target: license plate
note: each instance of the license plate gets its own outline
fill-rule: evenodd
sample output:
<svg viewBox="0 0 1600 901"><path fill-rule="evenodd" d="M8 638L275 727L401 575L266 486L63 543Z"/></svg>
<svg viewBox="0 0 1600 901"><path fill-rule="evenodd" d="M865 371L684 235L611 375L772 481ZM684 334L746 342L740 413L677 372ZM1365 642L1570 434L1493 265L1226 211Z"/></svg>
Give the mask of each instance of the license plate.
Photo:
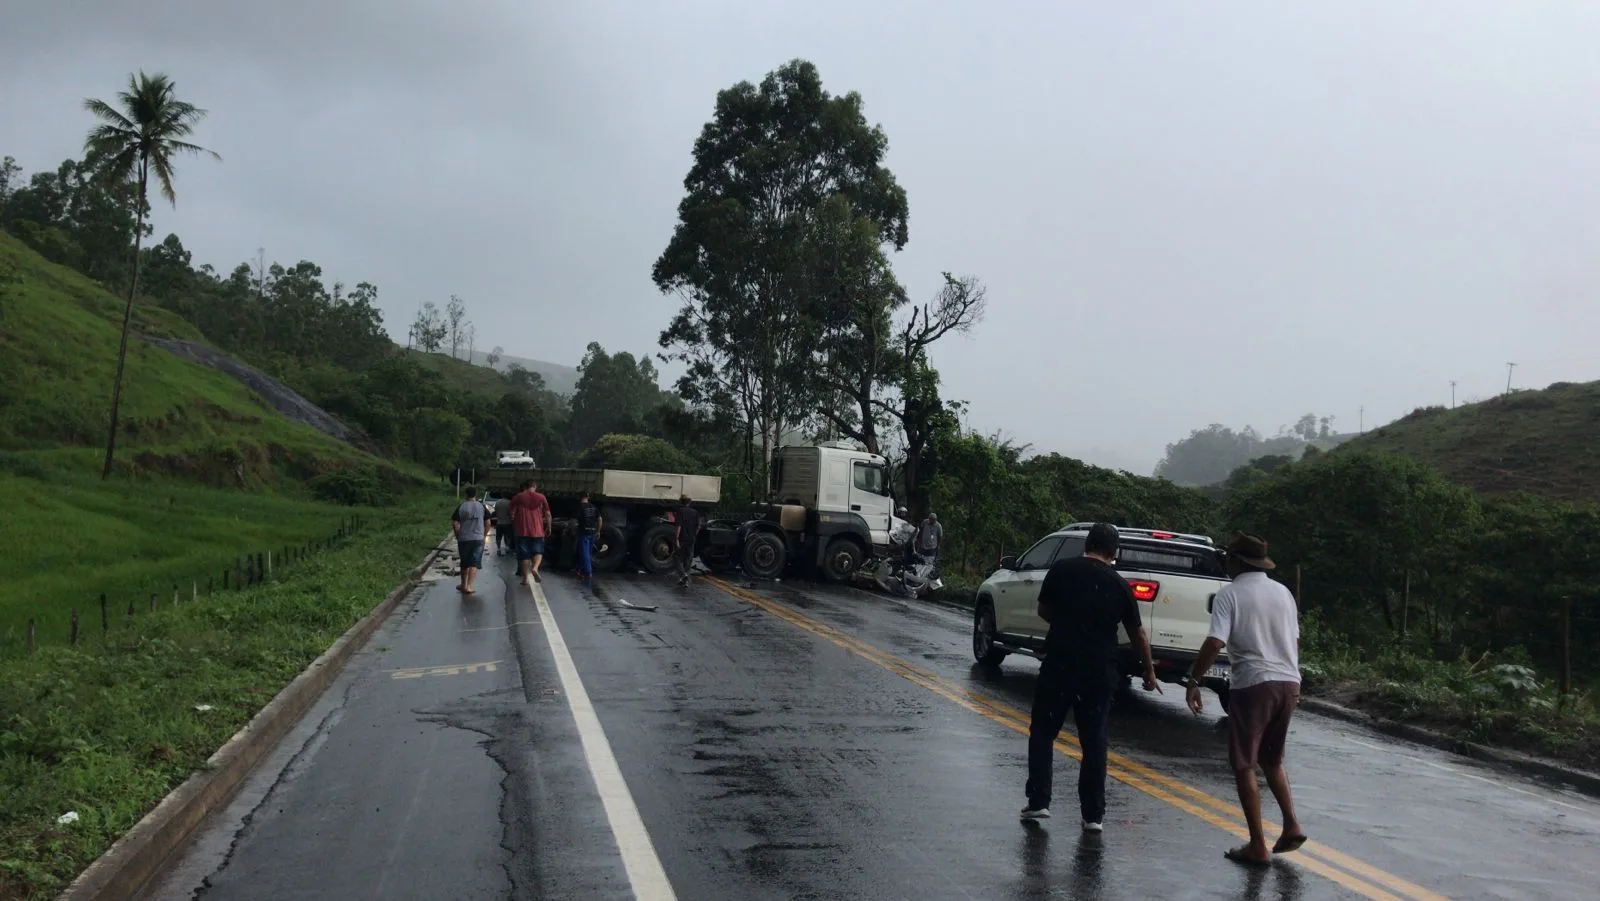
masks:
<svg viewBox="0 0 1600 901"><path fill-rule="evenodd" d="M1228 664L1218 663L1212 665L1208 670L1206 674L1206 679L1214 679L1229 680L1229 668Z"/></svg>

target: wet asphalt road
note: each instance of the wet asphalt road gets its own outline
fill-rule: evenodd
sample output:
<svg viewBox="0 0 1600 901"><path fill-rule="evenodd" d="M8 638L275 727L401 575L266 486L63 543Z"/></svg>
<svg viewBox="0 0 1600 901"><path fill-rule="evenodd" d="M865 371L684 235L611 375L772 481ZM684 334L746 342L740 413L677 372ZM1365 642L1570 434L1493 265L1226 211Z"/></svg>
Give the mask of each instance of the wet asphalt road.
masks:
<svg viewBox="0 0 1600 901"><path fill-rule="evenodd" d="M1017 822L1025 776L1025 724L1037 663L1014 656L996 673L972 665L967 617L952 609L837 588L702 581L686 591L646 576L615 576L588 592L562 573L548 574L541 591L563 641L553 642L531 591L513 584L510 559L492 559L476 596L463 599L445 576L416 592L148 897L164 899L601 898L771 899L1077 898L1082 899L1595 898L1600 860L1600 801L1310 714L1296 716L1289 765L1310 845L1264 870L1244 870L1220 856L1242 833L1215 708L1195 719L1176 694L1126 697L1112 715L1113 775L1104 835L1082 835L1075 815L1070 735L1057 761L1057 818L1032 829Z"/></svg>

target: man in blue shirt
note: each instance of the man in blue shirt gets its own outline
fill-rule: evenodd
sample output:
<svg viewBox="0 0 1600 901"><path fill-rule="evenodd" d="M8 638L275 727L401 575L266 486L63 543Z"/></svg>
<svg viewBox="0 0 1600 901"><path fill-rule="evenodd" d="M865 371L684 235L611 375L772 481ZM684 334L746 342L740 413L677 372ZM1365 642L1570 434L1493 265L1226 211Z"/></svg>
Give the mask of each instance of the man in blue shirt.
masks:
<svg viewBox="0 0 1600 901"><path fill-rule="evenodd" d="M577 519L578 529L578 545L577 549L579 577L592 586L593 576L593 553L598 535L603 527L603 517L599 508L591 502L589 491L583 491L580 496L580 502Z"/></svg>

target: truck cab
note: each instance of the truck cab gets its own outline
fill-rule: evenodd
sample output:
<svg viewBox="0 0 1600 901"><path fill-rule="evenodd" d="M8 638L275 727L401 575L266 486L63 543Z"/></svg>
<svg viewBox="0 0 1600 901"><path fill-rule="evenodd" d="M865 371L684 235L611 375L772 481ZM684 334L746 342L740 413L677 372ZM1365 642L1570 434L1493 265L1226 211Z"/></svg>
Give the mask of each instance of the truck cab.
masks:
<svg viewBox="0 0 1600 901"><path fill-rule="evenodd" d="M829 580L846 581L867 558L888 551L894 500L889 492L887 459L842 442L821 445L780 447L773 455L771 503L757 505L755 517L743 525L739 539L742 567L753 576L772 578L780 576L790 561L814 563Z"/></svg>

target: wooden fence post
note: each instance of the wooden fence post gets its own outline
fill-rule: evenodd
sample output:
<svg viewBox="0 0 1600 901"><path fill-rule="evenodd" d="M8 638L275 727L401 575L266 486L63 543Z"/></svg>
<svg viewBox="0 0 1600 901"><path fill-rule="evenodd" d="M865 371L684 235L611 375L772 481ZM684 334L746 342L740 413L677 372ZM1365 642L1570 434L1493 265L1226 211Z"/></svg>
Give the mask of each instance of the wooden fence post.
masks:
<svg viewBox="0 0 1600 901"><path fill-rule="evenodd" d="M157 609L157 597L156 593L152 592L149 597L149 612L154 613Z"/></svg>
<svg viewBox="0 0 1600 901"><path fill-rule="evenodd" d="M179 586L174 582L173 589L173 605L176 606L179 604L180 600Z"/></svg>
<svg viewBox="0 0 1600 901"><path fill-rule="evenodd" d="M1408 636L1408 624L1409 604L1410 586L1411 582L1408 570L1404 577L1402 616L1402 626L1401 633L1403 639Z"/></svg>
<svg viewBox="0 0 1600 901"><path fill-rule="evenodd" d="M35 619L29 618L27 625L27 634L26 639L27 653L30 657L35 653L36 647L36 633Z"/></svg>
<svg viewBox="0 0 1600 901"><path fill-rule="evenodd" d="M126 616L128 622L131 622L137 612L133 601L130 598L128 605Z"/></svg>
<svg viewBox="0 0 1600 901"><path fill-rule="evenodd" d="M69 643L72 646L77 646L79 634L79 616L78 611L74 609L71 616L71 631Z"/></svg>
<svg viewBox="0 0 1600 901"><path fill-rule="evenodd" d="M1571 694L1571 649L1570 645L1571 629L1571 598L1565 596L1562 600L1561 615L1561 665L1559 691L1563 695Z"/></svg>
<svg viewBox="0 0 1600 901"><path fill-rule="evenodd" d="M272 563L273 563L271 551L269 550L265 552L265 559L264 580L271 580L272 570Z"/></svg>
<svg viewBox="0 0 1600 901"><path fill-rule="evenodd" d="M107 597L103 592L100 596L100 606L103 637L108 634L109 629L108 610Z"/></svg>

